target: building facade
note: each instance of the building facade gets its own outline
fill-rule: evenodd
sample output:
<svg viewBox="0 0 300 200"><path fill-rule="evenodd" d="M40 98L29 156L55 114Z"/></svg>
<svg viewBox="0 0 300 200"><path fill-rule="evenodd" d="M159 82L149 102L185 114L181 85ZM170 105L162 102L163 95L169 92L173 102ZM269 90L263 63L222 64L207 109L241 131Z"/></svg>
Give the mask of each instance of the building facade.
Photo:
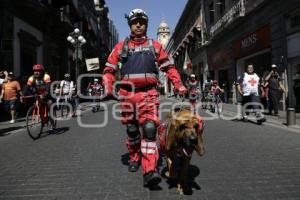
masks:
<svg viewBox="0 0 300 200"><path fill-rule="evenodd" d="M102 58L100 52L106 51L103 55L109 55L109 42L106 37L110 32L108 25L108 9L105 5L105 0L98 1L99 7L103 9L97 13L95 6L95 1L91 0L25 0L21 1L13 0L1 0L0 5L0 68L14 72L17 77L27 78L32 72L32 65L36 63L44 64L48 73L55 79L61 79L64 73L70 73L74 76L74 51L73 47L66 39L71 32L77 27L86 39L87 43L83 47L79 58L80 68L80 73L86 72L85 62L85 58L96 57Z"/></svg>
<svg viewBox="0 0 300 200"><path fill-rule="evenodd" d="M232 102L235 102L235 88L234 84L238 76L242 74L249 63L254 64L256 73L261 77L270 69L272 64L276 64L279 68L284 84L289 91L288 97L282 95L281 108L284 110L286 106L295 107L297 100L293 88L294 82L293 77L299 70L299 44L300 40L299 33L300 17L299 13L300 7L300 1L294 0L287 1L273 0L202 0L199 10L194 12L201 16L201 46L197 51L191 52L191 58L194 65L200 70L196 71L200 76L206 72L205 66L207 63L207 78L212 79L217 79L220 83L225 85L225 89L229 91ZM181 61L180 51L178 51L177 62ZM182 19L187 20L183 12ZM187 6L194 1L189 0ZM180 19L177 26L181 24ZM194 3L195 7L198 4Z"/></svg>

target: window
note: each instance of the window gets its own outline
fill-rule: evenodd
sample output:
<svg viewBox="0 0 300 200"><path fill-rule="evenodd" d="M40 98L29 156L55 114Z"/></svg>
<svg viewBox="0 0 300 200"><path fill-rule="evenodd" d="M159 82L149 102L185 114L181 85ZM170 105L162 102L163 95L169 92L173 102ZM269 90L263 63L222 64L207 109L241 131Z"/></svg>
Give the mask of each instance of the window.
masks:
<svg viewBox="0 0 300 200"><path fill-rule="evenodd" d="M214 2L212 2L211 4L210 2L209 8L210 22L210 24L213 24L215 20L214 19L214 14L215 10L214 9Z"/></svg>
<svg viewBox="0 0 300 200"><path fill-rule="evenodd" d="M300 26L300 15L298 15L291 18L291 28L293 28L299 26Z"/></svg>
<svg viewBox="0 0 300 200"><path fill-rule="evenodd" d="M224 14L225 10L225 0L220 0L216 3L219 7L219 15L221 18Z"/></svg>

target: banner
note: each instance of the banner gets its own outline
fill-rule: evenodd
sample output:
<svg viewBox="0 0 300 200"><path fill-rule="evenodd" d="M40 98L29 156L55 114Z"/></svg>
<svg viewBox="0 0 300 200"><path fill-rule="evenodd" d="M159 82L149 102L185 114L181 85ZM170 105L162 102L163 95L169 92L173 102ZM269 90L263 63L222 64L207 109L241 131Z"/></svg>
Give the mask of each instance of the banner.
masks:
<svg viewBox="0 0 300 200"><path fill-rule="evenodd" d="M86 63L87 71L91 71L95 70L100 69L99 63L99 59L97 58L89 58L91 59L86 59L85 61Z"/></svg>
<svg viewBox="0 0 300 200"><path fill-rule="evenodd" d="M183 70L185 74L190 75L192 72L192 63L188 54L187 50L186 48L185 57L183 68Z"/></svg>

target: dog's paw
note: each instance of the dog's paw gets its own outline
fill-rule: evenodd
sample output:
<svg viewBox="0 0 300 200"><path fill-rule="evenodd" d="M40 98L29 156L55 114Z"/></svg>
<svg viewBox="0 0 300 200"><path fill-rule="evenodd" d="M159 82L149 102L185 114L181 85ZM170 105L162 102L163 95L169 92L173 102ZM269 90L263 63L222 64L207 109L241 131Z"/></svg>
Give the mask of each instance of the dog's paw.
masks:
<svg viewBox="0 0 300 200"><path fill-rule="evenodd" d="M181 195L185 194L184 193L183 189L180 184L177 184L177 188L176 191Z"/></svg>

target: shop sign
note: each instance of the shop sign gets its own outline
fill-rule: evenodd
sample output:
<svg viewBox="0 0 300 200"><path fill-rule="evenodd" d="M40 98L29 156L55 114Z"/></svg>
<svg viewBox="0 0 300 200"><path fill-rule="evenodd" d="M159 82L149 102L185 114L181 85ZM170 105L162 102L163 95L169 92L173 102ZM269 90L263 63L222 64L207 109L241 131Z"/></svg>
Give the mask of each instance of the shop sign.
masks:
<svg viewBox="0 0 300 200"><path fill-rule="evenodd" d="M270 27L268 26L266 26L262 28L253 33L251 33L241 39L234 42L234 58L239 58L252 54L256 52L270 47Z"/></svg>

